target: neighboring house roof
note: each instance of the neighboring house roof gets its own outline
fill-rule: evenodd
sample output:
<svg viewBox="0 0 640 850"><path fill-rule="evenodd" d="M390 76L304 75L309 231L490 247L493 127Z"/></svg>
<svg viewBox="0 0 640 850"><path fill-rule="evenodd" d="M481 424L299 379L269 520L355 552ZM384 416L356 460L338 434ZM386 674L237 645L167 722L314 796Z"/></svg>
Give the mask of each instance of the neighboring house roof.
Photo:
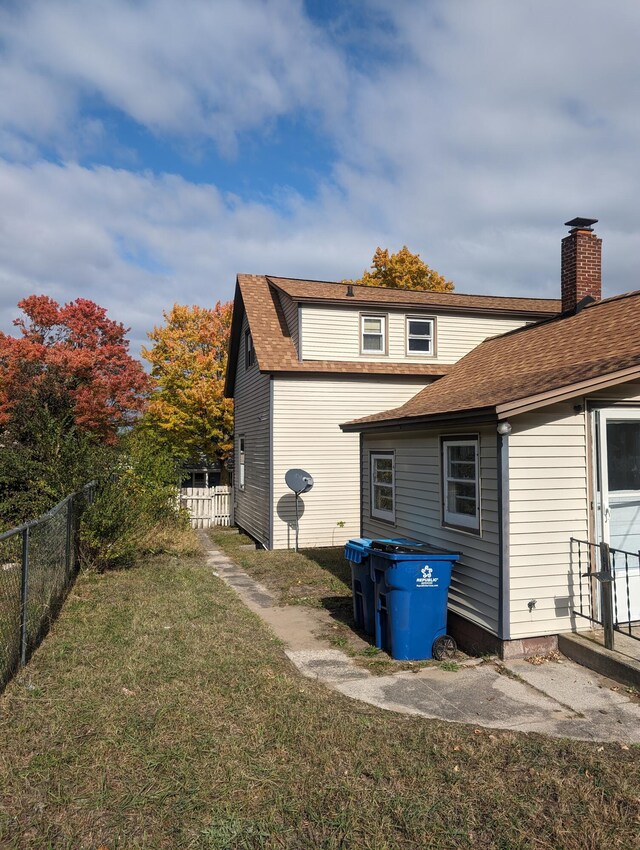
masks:
<svg viewBox="0 0 640 850"><path fill-rule="evenodd" d="M401 407L347 423L343 430L366 430L398 424L403 426L445 418L488 416L501 418L580 394L640 377L640 290L586 305L576 313L566 314L486 340L455 364L446 377L424 389Z"/></svg>
<svg viewBox="0 0 640 850"><path fill-rule="evenodd" d="M436 307L454 311L473 311L524 314L530 314L536 316L557 314L560 309L560 301L556 299L546 299L474 295L447 292L417 291L353 285L353 296L347 295L347 285L343 283L301 280L275 277L268 277L269 281L295 301L305 301L387 307L393 306L404 307Z"/></svg>
<svg viewBox="0 0 640 850"><path fill-rule="evenodd" d="M347 286L341 283L296 280L258 275L239 274L237 278L225 390L226 397L233 396L236 371L241 348L242 320L246 311L259 369L264 372L287 373L355 374L441 377L449 372L453 366L442 364L391 363L315 360L299 360L281 302L281 293L295 301L407 308L436 307L454 311L498 313L532 318L541 318L558 312L560 303L556 300L463 295L452 293L418 292L375 287L353 286L354 296L346 296Z"/></svg>

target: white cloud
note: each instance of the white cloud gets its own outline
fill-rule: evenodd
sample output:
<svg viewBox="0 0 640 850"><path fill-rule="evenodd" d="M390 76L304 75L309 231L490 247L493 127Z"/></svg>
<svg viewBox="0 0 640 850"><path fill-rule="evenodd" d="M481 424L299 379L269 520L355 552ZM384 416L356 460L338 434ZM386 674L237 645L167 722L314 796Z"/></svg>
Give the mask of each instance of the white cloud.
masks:
<svg viewBox="0 0 640 850"><path fill-rule="evenodd" d="M0 326L9 329L19 299L33 292L44 292L61 301L86 296L107 307L112 315L132 327L136 346L153 323L161 320L161 311L175 302L209 304L232 297L236 272L242 271L304 276L312 268L319 277L340 276L345 257L356 247L367 251L369 234L350 221L344 209L319 214L297 198L295 226L288 215L278 214L265 205L242 202L221 194L214 186L197 186L177 176L140 175L105 167L86 169L74 163L62 166L43 162L33 165L0 163L0 194L10 215L3 216L0 231Z"/></svg>
<svg viewBox="0 0 640 850"><path fill-rule="evenodd" d="M265 122L302 108L333 122L346 106L340 95L345 70L342 58L332 47L328 38L305 17L299 0L180 0L96 0L89 5L83 0L28 0L0 11L0 23L5 47L0 72L0 123L31 139L59 144L73 127L72 120L86 97L98 97L150 130L183 138L210 137L226 152L233 151L238 133L263 126Z"/></svg>
<svg viewBox="0 0 640 850"><path fill-rule="evenodd" d="M24 164L0 164L0 323L6 328L18 297L43 290L62 300L85 295L110 308L114 316L133 326L137 340L173 301L209 304L231 296L235 273L243 271L337 279L361 273L378 243L397 250L404 242L465 291L553 296L559 289L559 245L564 220L580 214L599 217L598 233L604 238L605 292L636 288L635 269L640 253L637 194L640 177L640 60L636 47L640 30L640 5L571 0L512 3L508 0L372 3L376 24L334 40L305 17L301 3L290 0L219 2L156 2L33 0L0 12L6 47L0 66L0 83L10 95L0 98L0 138ZM339 154L314 198L304 199L287 187L273 186L278 203L244 201L211 185L195 185L180 177L102 168L38 161L37 145L46 142L66 151L103 141L106 128L86 120L82 99L96 94L159 134L181 136L188 146L207 136L230 151L238 134L253 130L255 144L277 116L317 113ZM359 65L344 49L386 44L394 49Z"/></svg>

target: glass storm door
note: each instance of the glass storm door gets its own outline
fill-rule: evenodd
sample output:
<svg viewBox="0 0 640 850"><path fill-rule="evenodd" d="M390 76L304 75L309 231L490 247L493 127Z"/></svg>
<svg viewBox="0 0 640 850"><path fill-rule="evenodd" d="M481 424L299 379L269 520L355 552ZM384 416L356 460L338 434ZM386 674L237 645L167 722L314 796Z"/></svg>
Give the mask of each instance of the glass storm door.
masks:
<svg viewBox="0 0 640 850"><path fill-rule="evenodd" d="M629 604L627 598L625 557L615 556L616 620L621 623L640 620L640 504L640 408L610 408L596 411L597 455L596 459L597 473L597 517L598 539L608 543L612 548L634 554L626 563L629 580Z"/></svg>

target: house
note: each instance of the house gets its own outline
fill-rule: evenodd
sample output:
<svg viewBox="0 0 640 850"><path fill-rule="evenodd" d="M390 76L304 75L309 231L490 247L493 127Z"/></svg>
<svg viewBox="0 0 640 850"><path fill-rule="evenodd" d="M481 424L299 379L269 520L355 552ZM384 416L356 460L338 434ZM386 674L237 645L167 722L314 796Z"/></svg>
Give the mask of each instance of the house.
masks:
<svg viewBox="0 0 640 850"><path fill-rule="evenodd" d="M342 425L346 433L362 435L362 535L368 537L408 537L464 553L451 579L449 632L466 648L500 652L504 658L556 648L558 635L590 626L580 615L597 591L585 572L595 570L592 545L604 541L619 550L614 587L617 622L629 624L640 619L640 291L601 300L601 241L592 230L595 220L575 219L562 243L562 314L482 342L449 370L448 374L399 407Z"/></svg>
<svg viewBox="0 0 640 850"><path fill-rule="evenodd" d="M285 485L285 474L289 468L303 468L314 478L314 488L300 499L299 537L302 547L339 545L360 533L360 441L357 433L342 433L340 423L402 405L420 390L447 374L455 362L485 339L558 313L560 301L411 291L243 274L237 276L225 393L235 401L234 490L236 524L267 549L292 547L295 539L295 496Z"/></svg>

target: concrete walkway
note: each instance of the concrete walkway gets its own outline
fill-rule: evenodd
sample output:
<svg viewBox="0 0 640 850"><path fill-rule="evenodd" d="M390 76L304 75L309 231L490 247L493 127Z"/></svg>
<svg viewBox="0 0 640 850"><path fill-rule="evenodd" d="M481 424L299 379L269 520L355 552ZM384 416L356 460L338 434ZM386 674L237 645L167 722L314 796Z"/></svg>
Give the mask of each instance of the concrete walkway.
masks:
<svg viewBox="0 0 640 850"><path fill-rule="evenodd" d="M213 545L205 532L200 532L200 538L207 555L207 563L218 576L237 592L244 603L264 620L284 643L287 656L304 676L316 679L347 696L388 710L442 720L498 729L532 732L591 741L640 743L640 703L632 699L623 687L567 659L559 663L551 662L535 666L523 660L505 662L472 660L453 673L437 667L419 668L414 671L377 676L356 665L353 659L317 636L331 629L333 620L327 611L298 606L279 606L272 594Z"/></svg>

